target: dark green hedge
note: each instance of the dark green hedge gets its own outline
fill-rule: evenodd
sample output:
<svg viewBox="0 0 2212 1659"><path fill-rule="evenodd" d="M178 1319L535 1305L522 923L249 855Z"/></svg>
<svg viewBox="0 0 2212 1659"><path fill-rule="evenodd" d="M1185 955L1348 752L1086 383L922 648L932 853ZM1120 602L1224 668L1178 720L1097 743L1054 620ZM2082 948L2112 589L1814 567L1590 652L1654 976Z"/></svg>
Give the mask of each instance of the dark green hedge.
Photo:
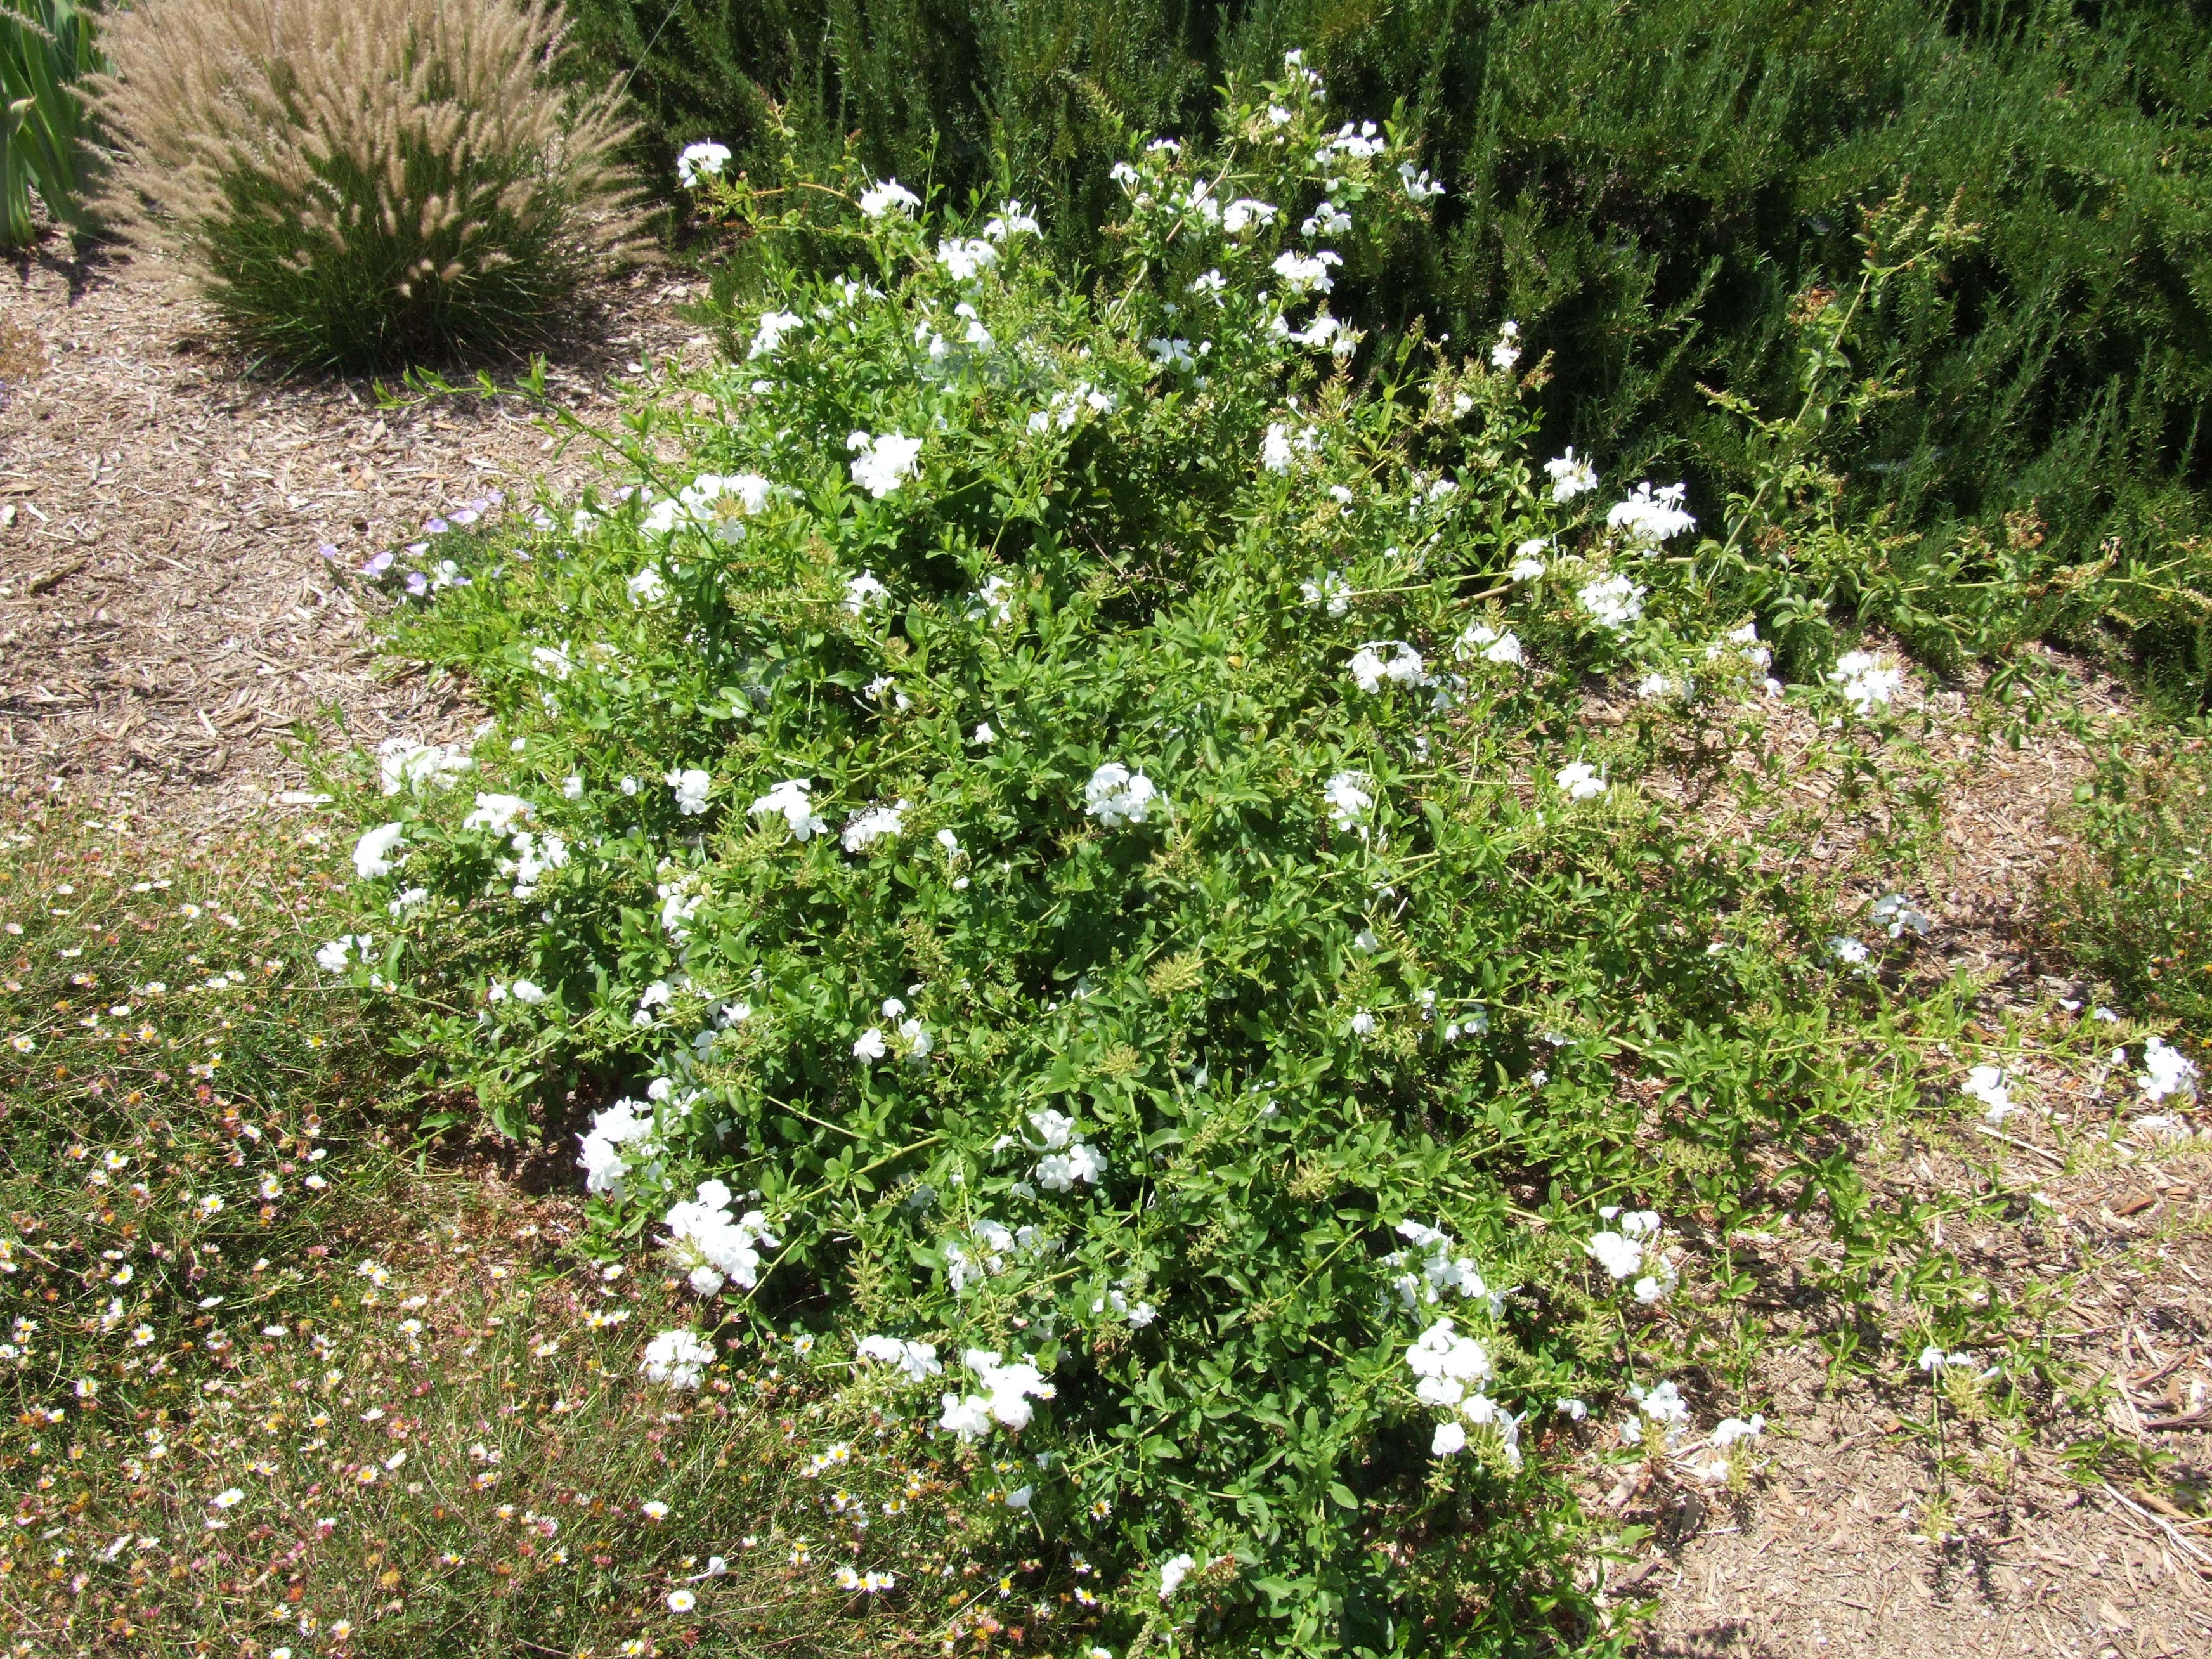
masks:
<svg viewBox="0 0 2212 1659"><path fill-rule="evenodd" d="M1700 383L1782 401L1795 373L1786 318L1807 286L1850 279L1858 206L1899 187L1937 207L1955 195L1984 235L1942 286L1882 318L1896 400L1830 454L1862 514L1881 506L1920 535L1903 556L1971 580L1968 526L2033 514L2047 527L2027 577L2119 549L2201 582L2212 448L2203 422L2212 386L2212 8L2203 0L1265 0L1243 5L1138 0L571 0L586 64L634 71L658 164L693 137L726 138L759 171L770 96L817 156L854 129L872 164L956 192L1012 187L1041 204L1064 254L1085 259L1122 129L1200 131L1224 70L1273 66L1285 46L1304 45L1347 111L1404 105L1449 194L1430 237L1351 308L1364 325L1412 321L1472 338L1512 315L1535 350L1556 354L1547 412L1553 438L1609 459L1615 477L1686 473L1705 504L1738 473L1740 430L1699 392ZM2206 684L2212 642L2193 606L2138 586L2121 623L2150 665L2192 695Z"/></svg>

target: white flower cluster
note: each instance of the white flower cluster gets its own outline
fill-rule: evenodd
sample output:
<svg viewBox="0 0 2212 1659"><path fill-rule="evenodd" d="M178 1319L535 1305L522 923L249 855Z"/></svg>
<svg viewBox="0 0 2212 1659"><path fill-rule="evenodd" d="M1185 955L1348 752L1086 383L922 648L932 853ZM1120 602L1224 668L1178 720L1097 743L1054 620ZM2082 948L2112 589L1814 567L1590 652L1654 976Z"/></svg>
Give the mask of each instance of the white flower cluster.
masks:
<svg viewBox="0 0 2212 1659"><path fill-rule="evenodd" d="M1598 626L1617 632L1626 629L1643 615L1643 599L1649 590L1618 574L1585 583L1577 592L1577 602Z"/></svg>
<svg viewBox="0 0 2212 1659"><path fill-rule="evenodd" d="M1650 1388L1631 1382L1626 1390L1639 1409L1639 1414L1626 1420L1620 1429L1624 1442L1630 1444L1644 1444L1647 1432L1655 1428L1660 1432L1662 1444L1670 1449L1686 1431L1690 1414L1687 1403L1682 1400L1677 1385L1670 1379Z"/></svg>
<svg viewBox="0 0 2212 1659"><path fill-rule="evenodd" d="M781 349L785 337L805 326L805 319L798 313L781 310L773 310L763 314L757 324L756 335L747 354L748 361L775 356Z"/></svg>
<svg viewBox="0 0 2212 1659"><path fill-rule="evenodd" d="M731 1214L732 1194L727 1185L717 1179L700 1182L695 1200L673 1205L663 1218L672 1233L665 1251L696 1294L708 1297L720 1292L726 1282L749 1291L756 1285L761 1262L760 1246L775 1248L779 1242L768 1231L763 1212L756 1208L734 1219Z"/></svg>
<svg viewBox="0 0 2212 1659"><path fill-rule="evenodd" d="M1026 421L1027 430L1038 434L1054 428L1064 431L1072 429L1087 411L1098 415L1111 414L1118 406L1118 398L1085 381L1078 381L1074 386L1055 393L1048 401L1045 408L1030 412Z"/></svg>
<svg viewBox="0 0 2212 1659"><path fill-rule="evenodd" d="M687 1328L660 1333L646 1346L640 1369L650 1382L681 1391L696 1390L702 1384L707 1369L715 1362L714 1346Z"/></svg>
<svg viewBox="0 0 2212 1659"><path fill-rule="evenodd" d="M856 429L848 435L847 447L859 457L850 464L850 473L856 485L867 490L878 501L888 496L916 471L922 440L895 432L878 435Z"/></svg>
<svg viewBox="0 0 2212 1659"><path fill-rule="evenodd" d="M460 827L464 831L482 830L499 838L510 836L519 821L535 817L535 807L525 799L507 793L479 792L476 794L474 809L463 818Z"/></svg>
<svg viewBox="0 0 2212 1659"><path fill-rule="evenodd" d="M1502 632L1485 623L1471 623L1461 635L1456 647L1462 660L1474 657L1494 665L1519 666L1525 665L1525 654L1517 636L1510 631Z"/></svg>
<svg viewBox="0 0 2212 1659"><path fill-rule="evenodd" d="M1638 1302L1654 1304L1673 1291L1679 1280L1671 1262L1660 1255L1656 1241L1662 1227L1659 1215L1652 1211L1624 1212L1620 1206L1606 1206L1599 1211L1601 1218L1610 1222L1618 1218L1619 1231L1600 1231L1587 1241L1584 1249L1617 1282L1636 1278L1632 1290ZM1648 1262L1658 1271L1637 1278Z"/></svg>
<svg viewBox="0 0 2212 1659"><path fill-rule="evenodd" d="M1330 617L1340 617L1348 612L1353 589L1340 570L1330 570L1316 579L1301 582L1301 592L1304 602L1310 606L1324 609Z"/></svg>
<svg viewBox="0 0 2212 1659"><path fill-rule="evenodd" d="M653 501L641 521L641 528L648 535L666 537L683 528L697 529L725 544L735 544L746 534L744 518L759 514L775 493L775 487L761 474L746 472L731 475L700 474L673 498ZM631 594L634 603L655 603L664 593L656 572L653 581L644 585L647 591L641 594L638 578L633 578Z"/></svg>
<svg viewBox="0 0 2212 1659"><path fill-rule="evenodd" d="M1563 504L1596 488L1600 480L1588 459L1577 457L1573 446L1569 446L1563 455L1546 463L1546 471L1552 481L1552 499L1555 504Z"/></svg>
<svg viewBox="0 0 2212 1659"><path fill-rule="evenodd" d="M860 1340L855 1347L859 1358L895 1366L914 1382L941 1373L943 1367L933 1344L873 1334Z"/></svg>
<svg viewBox="0 0 2212 1659"><path fill-rule="evenodd" d="M999 1352L971 1348L963 1352L963 1364L975 1374L982 1392L961 1395L947 1392L941 1395L942 1414L938 1426L956 1435L964 1443L972 1443L992 1433L994 1424L1018 1431L1028 1425L1034 1415L1033 1400L1053 1400L1057 1393L1034 1363L1019 1360L1004 1363Z"/></svg>
<svg viewBox="0 0 2212 1659"><path fill-rule="evenodd" d="M622 1197L623 1180L635 1161L648 1159L658 1152L658 1126L651 1103L624 1098L595 1114L591 1128L580 1136L580 1167L586 1173L587 1191L611 1198Z"/></svg>
<svg viewBox="0 0 2212 1659"><path fill-rule="evenodd" d="M1607 524L1633 547L1653 548L1695 526L1696 520L1682 508L1687 486L1679 483L1656 490L1646 480L1626 499L1616 504L1608 512Z"/></svg>
<svg viewBox="0 0 2212 1659"><path fill-rule="evenodd" d="M1347 664L1347 672L1361 691L1371 695L1378 693L1386 683L1417 686L1431 684L1422 656L1409 644L1401 640L1370 641L1360 647Z"/></svg>
<svg viewBox="0 0 2212 1659"><path fill-rule="evenodd" d="M325 973L343 973L356 952L360 963L365 966L370 962L374 939L368 934L340 936L319 947L315 954L315 962Z"/></svg>
<svg viewBox="0 0 2212 1659"><path fill-rule="evenodd" d="M1398 1270L1389 1282L1406 1308L1437 1304L1447 1292L1455 1292L1463 1299L1487 1297L1493 1318L1502 1313L1504 1293L1492 1291L1469 1256L1456 1255L1453 1240L1443 1231L1407 1218L1398 1224L1395 1231L1412 1246L1381 1257L1382 1267Z"/></svg>
<svg viewBox="0 0 2212 1659"><path fill-rule="evenodd" d="M1287 473L1301 454L1310 455L1318 450L1321 434L1311 426L1302 427L1294 433L1287 423L1275 422L1268 426L1263 438L1261 454L1261 465L1269 471L1279 474Z"/></svg>
<svg viewBox="0 0 2212 1659"><path fill-rule="evenodd" d="M895 839L902 831L908 803L902 799L890 805L865 808L854 813L840 836L844 848L848 854L861 854L879 841Z"/></svg>
<svg viewBox="0 0 2212 1659"><path fill-rule="evenodd" d="M998 249L990 240L953 238L939 241L937 252L938 261L955 282L971 282L998 261Z"/></svg>
<svg viewBox="0 0 2212 1659"><path fill-rule="evenodd" d="M732 153L727 146L712 140L689 144L679 153L675 167L679 184L685 188L696 188L702 179L720 176Z"/></svg>
<svg viewBox="0 0 2212 1659"><path fill-rule="evenodd" d="M1029 1114L1029 1121L1038 1139L1032 1149L1043 1153L1032 1173L1037 1183L1050 1192L1069 1192L1079 1182L1096 1185L1109 1168L1106 1155L1077 1137L1073 1119L1064 1114L1048 1109Z"/></svg>
<svg viewBox="0 0 2212 1659"><path fill-rule="evenodd" d="M863 215L872 219L880 219L894 210L908 218L921 205L920 198L896 180L878 180L860 195L858 204Z"/></svg>
<svg viewBox="0 0 2212 1659"><path fill-rule="evenodd" d="M1156 802L1164 811L1169 804L1152 780L1140 772L1133 772L1120 762L1109 762L1097 766L1085 788L1085 811L1108 828L1146 822Z"/></svg>
<svg viewBox="0 0 2212 1659"><path fill-rule="evenodd" d="M377 750L381 793L387 797L406 791L420 796L426 789L442 790L452 787L462 775L473 769L474 762L458 744L419 744L408 738L394 736L385 740Z"/></svg>
<svg viewBox="0 0 2212 1659"><path fill-rule="evenodd" d="M358 838L351 858L358 877L364 880L378 878L392 873L404 860L405 855L398 851L404 842L404 825L395 821L370 828Z"/></svg>
<svg viewBox="0 0 2212 1659"><path fill-rule="evenodd" d="M827 821L814 814L810 797L811 779L793 779L779 783L768 793L756 799L748 808L748 816L782 816L793 839L802 842L829 830Z"/></svg>
<svg viewBox="0 0 2212 1659"><path fill-rule="evenodd" d="M1332 292L1334 285L1329 269L1343 264L1340 256L1326 249L1310 256L1301 254L1293 250L1285 250L1274 259L1272 268L1293 298L1303 297L1310 294Z"/></svg>
<svg viewBox="0 0 2212 1659"><path fill-rule="evenodd" d="M1985 1121L1996 1125L2022 1109L2011 1102L2008 1084L2004 1073L1999 1066L1978 1065L1971 1068L1967 1079L1960 1086L1961 1094L1984 1106Z"/></svg>
<svg viewBox="0 0 2212 1659"><path fill-rule="evenodd" d="M538 884L546 872L566 866L570 856L566 841L557 834L518 831L510 837L509 847L513 857L501 857L494 866L497 874L514 882L513 897L527 900L537 895Z"/></svg>
<svg viewBox="0 0 2212 1659"><path fill-rule="evenodd" d="M2146 1100L2160 1101L2176 1095L2192 1099L2197 1091L2198 1066L2179 1052L2166 1044L2162 1038L2153 1035L2146 1043L2143 1061L2145 1071L2138 1077L2138 1085Z"/></svg>
<svg viewBox="0 0 2212 1659"><path fill-rule="evenodd" d="M1375 802L1366 786L1372 782L1366 774L1356 771L1343 771L1334 774L1324 787L1322 804L1339 831L1351 830L1365 815ZM1368 832L1363 824L1359 830L1364 837Z"/></svg>
<svg viewBox="0 0 2212 1659"><path fill-rule="evenodd" d="M1860 717L1869 716L1876 708L1886 707L1903 683L1903 674L1898 667L1884 665L1874 654L1856 650L1841 657L1829 679Z"/></svg>
<svg viewBox="0 0 2212 1659"><path fill-rule="evenodd" d="M1489 1398L1480 1388L1492 1374L1492 1357L1479 1340L1457 1334L1453 1321L1447 1316L1426 1329L1405 1353L1406 1364L1417 1377L1415 1394L1426 1405L1455 1409L1456 1415L1436 1425L1431 1439L1431 1455L1448 1457L1464 1449L1468 1443L1467 1424L1494 1431L1501 1451L1516 1467L1519 1464L1518 1431L1522 1419Z"/></svg>

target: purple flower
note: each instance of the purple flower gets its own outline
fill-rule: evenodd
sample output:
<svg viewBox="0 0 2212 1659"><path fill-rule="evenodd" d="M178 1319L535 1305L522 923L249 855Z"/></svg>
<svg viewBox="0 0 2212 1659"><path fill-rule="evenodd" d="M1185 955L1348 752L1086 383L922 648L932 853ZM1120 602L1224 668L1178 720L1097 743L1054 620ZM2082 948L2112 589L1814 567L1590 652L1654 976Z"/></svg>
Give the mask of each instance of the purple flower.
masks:
<svg viewBox="0 0 2212 1659"><path fill-rule="evenodd" d="M424 597L428 590L428 578L420 571L409 574L406 580L406 590L411 596Z"/></svg>
<svg viewBox="0 0 2212 1659"><path fill-rule="evenodd" d="M495 506L502 505L506 498L503 491L495 490L489 494L481 505Z"/></svg>
<svg viewBox="0 0 2212 1659"><path fill-rule="evenodd" d="M466 526L475 523L481 515L479 509L471 506L455 509L449 514L449 522L453 525Z"/></svg>
<svg viewBox="0 0 2212 1659"><path fill-rule="evenodd" d="M326 560L336 560L339 556L339 549L333 544L325 542L318 544L317 550L319 556Z"/></svg>
<svg viewBox="0 0 2212 1659"><path fill-rule="evenodd" d="M405 550L411 556L419 557L428 553L430 545L426 542L408 544Z"/></svg>
<svg viewBox="0 0 2212 1659"><path fill-rule="evenodd" d="M374 556L361 569L360 574L372 578L381 577L392 567L395 556L392 550L386 550Z"/></svg>
<svg viewBox="0 0 2212 1659"><path fill-rule="evenodd" d="M449 530L451 526L447 520L443 518L434 516L427 521L424 526L425 533L432 535L441 534Z"/></svg>

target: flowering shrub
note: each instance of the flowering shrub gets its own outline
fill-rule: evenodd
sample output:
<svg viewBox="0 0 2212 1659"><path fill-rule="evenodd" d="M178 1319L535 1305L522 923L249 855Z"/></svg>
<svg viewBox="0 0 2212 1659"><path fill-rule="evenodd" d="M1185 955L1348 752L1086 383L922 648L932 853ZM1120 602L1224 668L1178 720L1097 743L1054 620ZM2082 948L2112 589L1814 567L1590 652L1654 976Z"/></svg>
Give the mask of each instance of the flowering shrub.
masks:
<svg viewBox="0 0 2212 1659"><path fill-rule="evenodd" d="M1639 488L1613 506L1589 460L1532 458L1513 330L1460 360L1408 346L1354 384L1359 331L1330 309L1331 283L1435 194L1389 131L1321 123L1318 84L1292 54L1281 81L1231 93L1232 142L1213 157L1155 142L1118 168L1126 264L1094 298L1056 278L1013 203L971 228L939 221L897 181L844 176L848 273L783 290L740 356L635 411L609 489L441 536L374 573L395 589L403 649L467 665L500 717L471 756L382 756L355 860L366 898L349 976L404 997L411 1042L511 1133L580 1096L580 1156L604 1237L660 1244L714 1322L805 1314L859 1399L969 1447L978 1507L1111 1565L1109 1628L1206 1626L1297 1651L1385 1646L1401 1618L1569 1629L1583 1605L1561 1565L1565 1507L1545 1453L1608 1396L1679 1277L1649 1201L1661 1187L1622 1069L1660 1051L1716 1105L1674 1131L1720 1144L1785 1108L1808 1073L1744 1058L1802 994L1727 918L1761 895L1749 860L1682 842L1635 785L1648 754L1633 728L1600 741L1580 717L1587 673L1695 668L1704 699L1761 696L1756 628L1713 616L1663 550L1692 520L1680 489ZM684 1388L690 1339L664 1333L644 1361ZM710 200L775 230L760 203L708 174Z"/></svg>

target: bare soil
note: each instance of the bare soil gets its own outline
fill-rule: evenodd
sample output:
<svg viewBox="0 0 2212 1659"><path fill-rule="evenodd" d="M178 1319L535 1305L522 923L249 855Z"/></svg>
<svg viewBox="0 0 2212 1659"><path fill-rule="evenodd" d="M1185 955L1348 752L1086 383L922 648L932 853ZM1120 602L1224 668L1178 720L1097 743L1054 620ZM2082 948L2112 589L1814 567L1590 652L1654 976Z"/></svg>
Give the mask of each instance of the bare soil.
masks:
<svg viewBox="0 0 2212 1659"><path fill-rule="evenodd" d="M1952 1241L1996 1294L2038 1310L2040 1340L2072 1357L2081 1398L2053 1397L2019 1431L1996 1421L1954 1424L1950 1448L1972 1445L1975 1479L1937 1478L1925 1382L1907 1357L1832 1389L1812 1337L1832 1315L1803 1288L1812 1237L1749 1241L1776 1328L1808 1339L1769 1344L1749 1400L1772 1419L1755 1475L1740 1492L1633 1479L1599 1501L1654 1530L1639 1562L1612 1574L1608 1592L1625 1602L1656 1600L1641 1647L1647 1655L2212 1655L2212 1522L2190 1518L2212 1475L2212 1153L2119 1139L2126 1081L2051 1073L2035 1081L2075 1109L1861 1149L1867 1181L1923 1194L1996 1184L2016 1196L2018 1214ZM476 719L465 684L378 661L367 599L333 572L402 542L439 510L539 478L571 490L587 475L588 456L556 453L520 400L462 398L383 409L370 382L260 375L216 349L205 311L159 264L114 252L79 265L32 258L0 286L0 788L53 790L191 823L258 811L307 779L286 746L304 735L445 737ZM2046 723L2016 750L1993 750L1970 729L1958 690L1913 693L1944 778L1943 840L1924 866L1931 959L1984 977L1990 1012L2086 994L2038 958L2031 913L2037 877L2066 846L2053 815L2092 765L2089 748ZM708 343L681 309L696 289L662 274L606 295L599 339L556 367L553 383L571 408L609 413L617 384L656 358ZM2142 1474L2116 1485L2074 1480L2060 1449L2095 1431L2142 1449ZM2103 716L2124 708L2124 693L2081 670L2081 704ZM1852 831L1844 824L1815 863L1849 860Z"/></svg>

